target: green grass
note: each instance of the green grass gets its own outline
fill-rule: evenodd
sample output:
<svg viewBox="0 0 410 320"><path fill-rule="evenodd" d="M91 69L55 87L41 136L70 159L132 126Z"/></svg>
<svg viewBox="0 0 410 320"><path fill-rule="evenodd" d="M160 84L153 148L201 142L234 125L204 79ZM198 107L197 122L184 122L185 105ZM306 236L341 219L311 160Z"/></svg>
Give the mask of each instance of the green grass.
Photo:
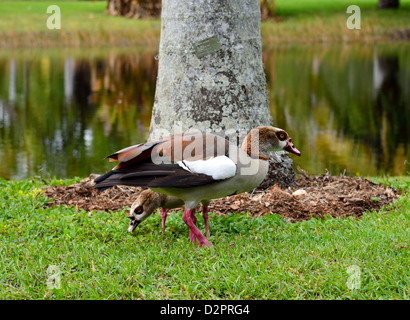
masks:
<svg viewBox="0 0 410 320"><path fill-rule="evenodd" d="M144 32L152 27L153 22L156 23L160 20L137 20L129 19L107 15L104 12L106 6L106 2L79 1L81 2L71 1L62 1L58 0L53 2L43 1L16 1L10 2L6 1L0 2L0 14L2 18L0 24L2 31L47 31L46 22L51 14L46 13L49 5L58 5L61 10L61 30L80 31L98 31L107 30L116 31L126 29ZM49 32L59 32L54 29ZM138 33L134 35L138 38Z"/></svg>
<svg viewBox="0 0 410 320"><path fill-rule="evenodd" d="M284 19L280 23L262 22L262 36L264 44L275 44L299 42L343 42L366 41L386 41L399 39L396 32L410 29L410 21L409 16L410 4L410 0L401 0L399 10L381 10L377 9L377 0L362 0L358 1L344 0L331 1L329 0L293 0L289 1L283 0L278 0L276 14ZM359 5L361 12L361 30L351 30L347 28L346 23L347 19L351 14L345 13L349 5Z"/></svg>
<svg viewBox="0 0 410 320"><path fill-rule="evenodd" d="M132 235L126 234L127 222L124 211L110 213L95 212L90 216L86 212L64 207L45 208L46 200L39 189L49 184L70 184L77 180L62 181L53 179L46 184L38 179L16 181L0 180L0 299L410 299L410 276L408 270L410 263L410 199L408 194L397 200L389 210L367 213L360 219L338 219L312 220L291 225L276 214L252 219L245 214L225 216L210 215L211 237L212 248L198 248L189 242L187 228L182 221L180 212L172 214L167 220L166 234L161 236L160 217L158 213L138 227ZM47 279L53 275L46 272L50 266L57 266L61 272L61 289L47 289ZM360 288L352 290L346 286L349 279L348 266L356 265L360 271ZM410 187L410 178L390 179L377 179L408 191ZM203 230L203 222L199 216L199 227Z"/></svg>
<svg viewBox="0 0 410 320"><path fill-rule="evenodd" d="M8 1L0 0L0 47L45 47L68 46L74 47L85 46L105 46L158 45L160 33L160 20L138 20L107 16L104 12L106 5L105 1ZM301 42L370 41L389 40L394 39L398 29L402 31L410 28L409 12L410 8L410 0L400 0L400 10L377 10L377 0L364 0L353 2L349 0L277 0L277 14L280 18L279 22L269 21L262 23L262 35L264 45ZM347 15L346 10L350 4L356 4L360 6L362 19L361 30L349 30L346 26ZM47 7L52 4L60 5L62 30L48 30L45 23L50 15L46 13Z"/></svg>
<svg viewBox="0 0 410 320"><path fill-rule="evenodd" d="M40 47L71 46L76 47L85 45L90 46L108 46L151 45L158 45L160 30L160 20L136 20L110 16L104 13L106 2L78 1L58 1L46 1L0 1L0 47ZM46 25L49 15L46 8L52 4L59 6L61 11L61 30L49 30Z"/></svg>

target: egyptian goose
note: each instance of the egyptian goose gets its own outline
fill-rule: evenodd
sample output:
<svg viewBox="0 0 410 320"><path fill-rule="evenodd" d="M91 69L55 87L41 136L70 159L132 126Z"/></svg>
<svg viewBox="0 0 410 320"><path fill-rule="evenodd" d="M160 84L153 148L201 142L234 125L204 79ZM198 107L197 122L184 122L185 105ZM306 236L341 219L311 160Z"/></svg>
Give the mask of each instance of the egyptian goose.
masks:
<svg viewBox="0 0 410 320"><path fill-rule="evenodd" d="M123 149L107 157L112 161L119 161L120 163L110 171L95 179L95 187L101 190L117 185L140 186L148 187L156 192L176 197L184 201L185 205L183 220L188 226L191 232L199 242L199 246L211 246L209 242L195 225L192 216L192 212L201 201L224 197L249 191L258 186L264 179L268 171L269 165L267 152L285 150L300 156L300 151L296 149L287 133L279 128L263 126L252 129L245 138L240 148L223 137L209 133L189 133L171 136L161 140L140 144Z"/></svg>
<svg viewBox="0 0 410 320"><path fill-rule="evenodd" d="M128 229L128 233L132 232L139 224L147 218L159 208L161 212L162 228L163 235L165 231L165 223L167 215L166 209L172 209L181 207L184 205L184 201L178 198L172 196L168 196L164 194L160 194L149 189L148 189L141 192L138 197L133 203L127 217L131 219ZM208 218L209 220L208 209L209 201L207 200L202 201L204 224L205 222L206 236L209 237L209 225ZM196 218L194 214L193 217L194 222L196 225ZM190 235L191 238L194 235Z"/></svg>

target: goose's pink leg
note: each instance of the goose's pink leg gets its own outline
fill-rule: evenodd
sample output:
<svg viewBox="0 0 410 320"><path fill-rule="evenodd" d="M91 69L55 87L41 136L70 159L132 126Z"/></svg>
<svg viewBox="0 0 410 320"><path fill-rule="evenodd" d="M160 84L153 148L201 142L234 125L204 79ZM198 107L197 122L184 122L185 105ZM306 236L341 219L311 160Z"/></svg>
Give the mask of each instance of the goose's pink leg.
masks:
<svg viewBox="0 0 410 320"><path fill-rule="evenodd" d="M183 220L188 226L190 230L190 234L191 232L199 242L199 246L202 247L202 245L204 245L210 247L211 245L204 235L199 230L194 223L192 219L192 210L186 209L185 208L183 215Z"/></svg>
<svg viewBox="0 0 410 320"><path fill-rule="evenodd" d="M209 220L208 208L206 205L203 209L203 217L205 225L206 233L206 237L209 237L209 225L208 218Z"/></svg>
<svg viewBox="0 0 410 320"><path fill-rule="evenodd" d="M166 233L165 232L165 224L167 216L167 213L165 209L163 208L160 209L161 213L162 227L162 234Z"/></svg>
<svg viewBox="0 0 410 320"><path fill-rule="evenodd" d="M192 209L194 210L191 210L191 219L195 226L196 226L197 221L196 214L196 209ZM190 241L196 243L197 238L196 238L195 234L192 233L191 228L189 233L190 235Z"/></svg>

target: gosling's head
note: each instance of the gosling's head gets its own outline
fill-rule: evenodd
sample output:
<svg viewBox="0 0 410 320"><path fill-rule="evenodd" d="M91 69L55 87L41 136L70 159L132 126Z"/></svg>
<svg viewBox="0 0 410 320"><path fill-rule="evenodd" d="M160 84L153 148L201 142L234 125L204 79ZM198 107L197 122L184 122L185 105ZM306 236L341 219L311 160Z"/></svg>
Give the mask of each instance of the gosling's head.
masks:
<svg viewBox="0 0 410 320"><path fill-rule="evenodd" d="M161 206L164 196L149 189L147 189L140 193L138 197L132 205L130 210L127 214L129 219L131 220L128 228L127 232L130 233L143 221L147 218Z"/></svg>

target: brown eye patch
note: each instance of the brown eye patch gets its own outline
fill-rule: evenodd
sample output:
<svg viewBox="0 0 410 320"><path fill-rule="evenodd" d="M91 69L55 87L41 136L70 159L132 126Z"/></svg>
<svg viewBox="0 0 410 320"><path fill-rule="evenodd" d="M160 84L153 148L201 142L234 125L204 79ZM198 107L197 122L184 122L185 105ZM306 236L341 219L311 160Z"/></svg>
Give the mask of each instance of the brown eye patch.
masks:
<svg viewBox="0 0 410 320"><path fill-rule="evenodd" d="M287 136L286 132L282 131L280 131L276 133L277 136L280 141L282 141L286 140Z"/></svg>
<svg viewBox="0 0 410 320"><path fill-rule="evenodd" d="M135 208L134 213L138 215L140 214L144 211L142 206L137 206L139 207Z"/></svg>

